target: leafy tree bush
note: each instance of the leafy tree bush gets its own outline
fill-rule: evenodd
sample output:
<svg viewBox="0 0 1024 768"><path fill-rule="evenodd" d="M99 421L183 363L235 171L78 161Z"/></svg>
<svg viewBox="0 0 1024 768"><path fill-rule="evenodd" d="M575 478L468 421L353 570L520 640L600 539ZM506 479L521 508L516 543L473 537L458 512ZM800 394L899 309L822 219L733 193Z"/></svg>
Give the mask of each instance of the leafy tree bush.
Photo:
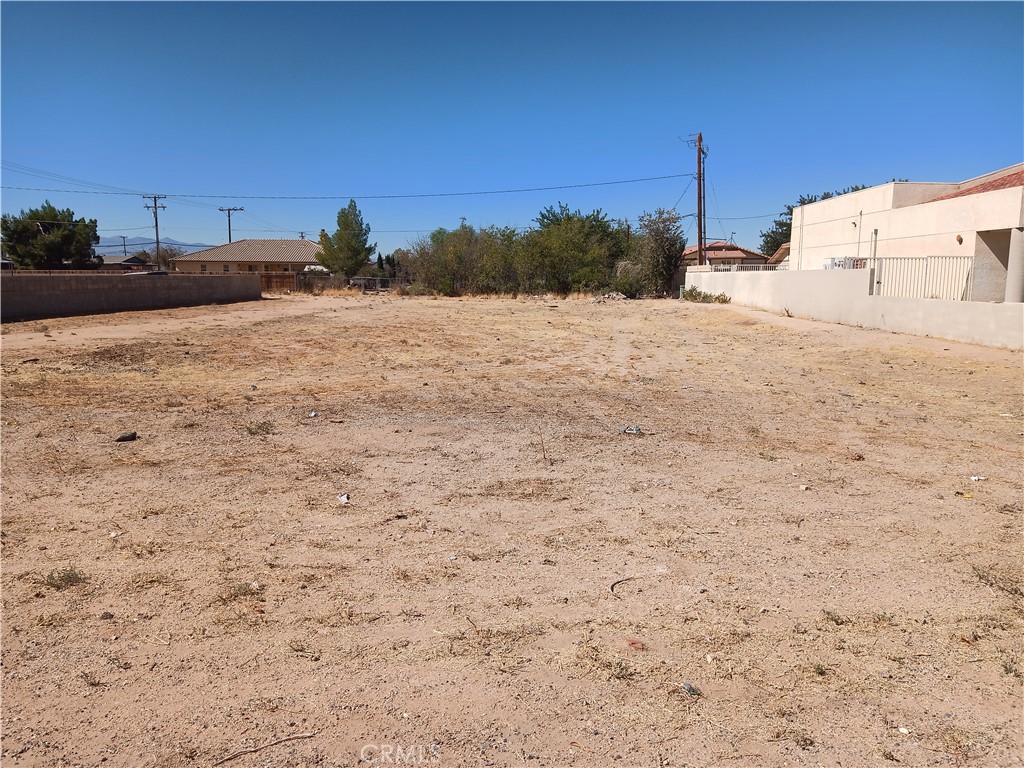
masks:
<svg viewBox="0 0 1024 768"><path fill-rule="evenodd" d="M94 248L99 242L96 220L76 219L72 209L59 210L47 200L40 208L21 211L19 215L3 214L0 225L5 252L18 266L35 269L60 269L66 266L75 269L96 268L102 264L102 258L96 255Z"/></svg>
<svg viewBox="0 0 1024 768"><path fill-rule="evenodd" d="M645 212L639 218L641 237L639 252L639 259L654 291L663 294L669 291L676 273L682 263L686 242L681 226L681 217L676 211L659 208L653 214Z"/></svg>
<svg viewBox="0 0 1024 768"><path fill-rule="evenodd" d="M657 291L662 283L670 284L685 242L680 234L678 213L660 210L641 218L641 231L632 237L627 223L612 221L599 210L586 214L560 203L543 209L536 218L537 229L522 233L511 227L487 227L478 229L464 223L452 230L441 228L414 242L408 251L396 252L396 271L414 282L414 290L447 295L490 293L525 294L618 291L630 296Z"/></svg>

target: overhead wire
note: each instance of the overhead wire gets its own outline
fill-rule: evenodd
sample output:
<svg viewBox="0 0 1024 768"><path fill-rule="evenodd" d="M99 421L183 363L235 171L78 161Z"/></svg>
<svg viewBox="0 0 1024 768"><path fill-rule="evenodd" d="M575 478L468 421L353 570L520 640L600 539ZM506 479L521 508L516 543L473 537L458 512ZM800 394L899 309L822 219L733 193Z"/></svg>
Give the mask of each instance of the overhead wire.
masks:
<svg viewBox="0 0 1024 768"><path fill-rule="evenodd" d="M122 194L143 194L140 192L123 187L108 185L58 174L5 160L0 160L0 167L17 173L55 181L62 181L99 190L105 190Z"/></svg>
<svg viewBox="0 0 1024 768"><path fill-rule="evenodd" d="M689 177L689 183L670 209L675 210L692 186L697 176L693 172L612 181L491 190L425 193L373 195L223 195L178 193L166 195L166 199L188 206L216 210L216 205L203 201L207 199L314 200L363 199L408 199L509 194L542 191L551 191L639 183ZM125 195L144 195L141 191L71 177L4 160L1 166L10 171L40 178L66 182L82 186L87 189L63 189L0 185L1 189L78 194ZM238 215L253 222L267 225L270 229L242 229L238 232L269 232L296 233L313 231L309 229L288 228L246 211ZM711 216L716 222L768 218L784 214L763 214L752 216L731 217ZM381 233L420 233L433 230L421 229L403 229L399 230L374 230ZM148 227L105 227L100 231L110 231L116 229L144 229ZM713 181L712 188L716 210L721 210ZM517 230L528 230L533 227L516 227ZM190 229L212 229L195 227ZM814 222L808 226L824 222Z"/></svg>
<svg viewBox="0 0 1024 768"><path fill-rule="evenodd" d="M686 194L696 179L695 174L691 179L689 183L682 193L676 201L671 207L670 210L676 210L676 207Z"/></svg>
<svg viewBox="0 0 1024 768"><path fill-rule="evenodd" d="M168 193L166 197L171 198L242 200L256 199L263 200L330 200L353 199L361 200L380 199L412 199L509 194L542 191L551 191L649 182L687 177L693 174L671 174L665 175L622 180L508 189L471 191L426 193L371 195L346 194L342 195L255 195ZM52 189L2 185L3 189L50 192L89 194L127 195L140 193L124 191Z"/></svg>

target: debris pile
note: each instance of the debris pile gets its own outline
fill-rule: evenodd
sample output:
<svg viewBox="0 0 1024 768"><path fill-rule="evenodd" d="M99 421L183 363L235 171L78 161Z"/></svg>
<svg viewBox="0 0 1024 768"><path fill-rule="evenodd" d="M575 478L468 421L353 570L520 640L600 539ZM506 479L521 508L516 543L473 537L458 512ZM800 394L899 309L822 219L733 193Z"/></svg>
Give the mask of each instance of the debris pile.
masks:
<svg viewBox="0 0 1024 768"><path fill-rule="evenodd" d="M604 303L607 301L612 301L629 300L627 296L619 292L612 292L599 296L598 296L591 299L591 303Z"/></svg>

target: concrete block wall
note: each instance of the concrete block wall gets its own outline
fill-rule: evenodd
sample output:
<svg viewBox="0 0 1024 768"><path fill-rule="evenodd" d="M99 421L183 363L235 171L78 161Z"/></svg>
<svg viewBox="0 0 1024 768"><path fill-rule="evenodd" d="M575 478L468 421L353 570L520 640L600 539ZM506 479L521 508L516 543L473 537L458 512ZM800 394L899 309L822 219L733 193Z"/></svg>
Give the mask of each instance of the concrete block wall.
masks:
<svg viewBox="0 0 1024 768"><path fill-rule="evenodd" d="M219 275L203 275L85 274L37 273L25 272L7 272L0 279L0 321L37 319L77 315L204 305L256 300L262 298L259 274Z"/></svg>
<svg viewBox="0 0 1024 768"><path fill-rule="evenodd" d="M795 270L778 272L686 273L687 285L709 293L726 293L734 303L780 313L788 311L795 316L842 324L936 337L1016 350L1024 349L1024 303L970 302L873 296L868 294L871 270Z"/></svg>

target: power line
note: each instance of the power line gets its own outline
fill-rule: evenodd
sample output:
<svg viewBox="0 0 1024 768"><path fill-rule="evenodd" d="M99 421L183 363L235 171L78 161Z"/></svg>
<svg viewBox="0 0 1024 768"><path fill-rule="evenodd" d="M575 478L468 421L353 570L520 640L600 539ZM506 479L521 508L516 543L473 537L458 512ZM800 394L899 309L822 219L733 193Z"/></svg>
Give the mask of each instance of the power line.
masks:
<svg viewBox="0 0 1024 768"><path fill-rule="evenodd" d="M770 214L752 216L732 217L716 217L718 221L748 220L767 218L773 218L783 214L772 213ZM712 183L713 190L714 192L714 186Z"/></svg>
<svg viewBox="0 0 1024 768"><path fill-rule="evenodd" d="M88 181L61 175L4 160L0 162L0 166L14 172L55 181L63 181L100 190L106 190L121 194L142 194L140 191Z"/></svg>
<svg viewBox="0 0 1024 768"><path fill-rule="evenodd" d="M693 183L696 177L692 177L689 183L677 200L673 205L670 210L675 210L676 207L689 190Z"/></svg>
<svg viewBox="0 0 1024 768"><path fill-rule="evenodd" d="M122 230L120 231L131 230L149 229L149 225L143 226L134 226L130 227L126 226L116 226L97 228L97 232L105 231ZM78 222L73 222L49 220L25 219L18 217L19 220L31 223L59 224L70 225L77 223Z"/></svg>
<svg viewBox="0 0 1024 768"><path fill-rule="evenodd" d="M310 195L241 195L176 193L163 196L177 198L215 198L239 200L331 200L354 199L368 200L373 199L414 199L465 196L479 196L585 188L640 183L689 177L694 174L672 174L668 175L621 180L535 187L494 190L405 194L367 195L356 195L352 194L316 196ZM99 190L82 190L35 188L3 185L2 189L83 194L131 195L139 193Z"/></svg>

